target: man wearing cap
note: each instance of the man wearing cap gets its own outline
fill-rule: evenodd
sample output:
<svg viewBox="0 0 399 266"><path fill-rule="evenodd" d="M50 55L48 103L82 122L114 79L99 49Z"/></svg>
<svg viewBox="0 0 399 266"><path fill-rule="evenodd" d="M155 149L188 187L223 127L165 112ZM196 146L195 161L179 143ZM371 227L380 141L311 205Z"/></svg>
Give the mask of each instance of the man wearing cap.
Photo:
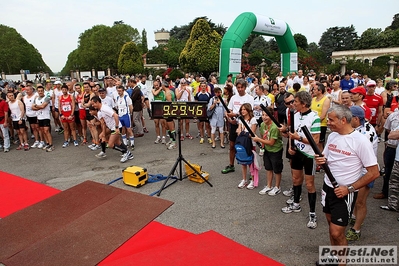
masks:
<svg viewBox="0 0 399 266"><path fill-rule="evenodd" d="M351 79L353 81L354 87L356 87L360 84L360 80L358 78L359 74L355 72L353 74L352 72Z"/></svg>
<svg viewBox="0 0 399 266"><path fill-rule="evenodd" d="M100 99L101 99L102 104L106 105L112 108L113 109L115 109L115 103L113 99L107 95L107 92L105 88L100 88L98 91Z"/></svg>
<svg viewBox="0 0 399 266"><path fill-rule="evenodd" d="M343 78L340 82L340 86L343 91L348 90L350 90L355 87L350 75L350 72L346 72L345 75L344 80Z"/></svg>
<svg viewBox="0 0 399 266"><path fill-rule="evenodd" d="M381 120L383 112L382 107L383 109L383 100L381 96L375 93L376 84L375 81L371 80L367 83L367 93L363 100L364 103L370 108L372 116L370 121L369 119L369 121L374 127L379 126L377 127L381 126Z"/></svg>
<svg viewBox="0 0 399 266"><path fill-rule="evenodd" d="M365 89L362 87L358 87L354 88L349 91L351 95L351 99L355 106L356 105L362 107L365 112L365 119L368 121L370 121L371 117L371 111L369 107L363 102L363 100L366 95Z"/></svg>
<svg viewBox="0 0 399 266"><path fill-rule="evenodd" d="M363 187L359 189L357 197L353 214L349 222L353 227L348 230L346 234L346 240L351 241L359 240L361 234L360 232L361 226L365 219L367 212L367 206L366 202L369 193L374 184L374 180ZM365 136L372 144L375 157L377 158L378 140L377 134L373 126L369 122L365 121L364 114L364 110L359 106L351 106L350 109L352 113L352 117L351 124L353 128ZM363 168L361 174L362 175L366 174L366 170L367 169Z"/></svg>

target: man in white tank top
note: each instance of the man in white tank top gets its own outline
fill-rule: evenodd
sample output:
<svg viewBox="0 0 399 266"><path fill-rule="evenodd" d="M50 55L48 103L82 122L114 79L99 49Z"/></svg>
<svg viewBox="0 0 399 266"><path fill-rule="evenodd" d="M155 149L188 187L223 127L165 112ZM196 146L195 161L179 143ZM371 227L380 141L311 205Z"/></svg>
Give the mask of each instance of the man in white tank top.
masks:
<svg viewBox="0 0 399 266"><path fill-rule="evenodd" d="M15 99L14 93L13 92L9 92L7 93L7 97L9 100L8 104L11 113L11 117L14 129L15 130L17 131L20 142L20 146L16 149L19 150L24 149L25 151L29 150L29 147L28 140L25 128L26 127L25 118L25 110L22 101Z"/></svg>

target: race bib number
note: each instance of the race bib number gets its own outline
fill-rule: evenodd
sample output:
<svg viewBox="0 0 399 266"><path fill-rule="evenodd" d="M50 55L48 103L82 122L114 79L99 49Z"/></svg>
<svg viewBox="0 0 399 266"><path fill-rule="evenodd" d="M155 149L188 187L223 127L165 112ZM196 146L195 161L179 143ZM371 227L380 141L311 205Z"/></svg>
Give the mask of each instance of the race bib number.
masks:
<svg viewBox="0 0 399 266"><path fill-rule="evenodd" d="M16 114L11 114L12 121L13 120L17 118Z"/></svg>
<svg viewBox="0 0 399 266"><path fill-rule="evenodd" d="M79 109L84 109L83 105L80 101L78 104Z"/></svg>
<svg viewBox="0 0 399 266"><path fill-rule="evenodd" d="M43 115L43 111L42 110L38 110L40 111L37 111L37 115L39 116Z"/></svg>
<svg viewBox="0 0 399 266"><path fill-rule="evenodd" d="M296 145L298 149L302 151L305 147L305 145L306 144L297 142Z"/></svg>
<svg viewBox="0 0 399 266"><path fill-rule="evenodd" d="M127 109L125 108L119 108L118 112L119 116L123 116L123 115L127 114Z"/></svg>
<svg viewBox="0 0 399 266"><path fill-rule="evenodd" d="M321 203L324 208L325 206L326 192L323 190L321 192Z"/></svg>
<svg viewBox="0 0 399 266"><path fill-rule="evenodd" d="M62 108L63 111L66 112L71 111L71 106L69 105L63 105Z"/></svg>

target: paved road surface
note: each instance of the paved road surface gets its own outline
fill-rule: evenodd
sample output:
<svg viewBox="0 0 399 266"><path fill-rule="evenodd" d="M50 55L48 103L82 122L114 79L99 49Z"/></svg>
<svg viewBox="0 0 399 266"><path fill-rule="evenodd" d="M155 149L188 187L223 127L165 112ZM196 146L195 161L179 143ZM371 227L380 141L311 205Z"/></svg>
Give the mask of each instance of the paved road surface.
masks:
<svg viewBox="0 0 399 266"><path fill-rule="evenodd" d="M283 214L280 209L285 206L286 197L280 194L275 197L257 194L265 185L265 169L260 172L260 187L253 190L238 189L237 186L241 179L241 168L236 166L236 172L224 175L220 172L228 162L228 149L212 149L210 144L199 144L199 139L182 141L183 157L193 163L200 164L204 170L210 173L210 181L214 187L192 182L187 179L178 182L162 192L161 197L176 203L158 218L159 222L196 233L200 233L209 230L214 230L246 246L287 265L313 265L318 258L318 245L329 245L328 228L319 203L316 207L318 222L317 229L312 230L305 227L308 220L308 206L305 186L303 190L302 213ZM14 144L10 153L0 153L0 169L62 190L69 188L86 180L91 180L102 183L107 183L121 176L122 170L128 166L136 165L147 168L150 174L168 174L178 155L177 149L169 151L164 144L155 144L154 122L147 118L146 123L150 133L136 140L135 158L123 164L119 162L121 153L107 149L107 159L98 159L93 155L97 154L84 146L61 148L63 137L54 133L56 149L51 153L36 149L28 151L17 151ZM371 195L380 191L382 186L382 178L378 178L368 201L368 216L363 227L361 240L355 245L397 245L399 232L398 213L380 210L379 206L387 202L384 200L374 200ZM149 194L161 188L162 182L148 184L140 188L135 188L125 185L121 180L112 184L113 186L145 194ZM288 189L291 185L291 177L288 161L284 159L284 168L281 188ZM316 186L320 192L322 182L322 174L316 174ZM191 123L191 134L195 136L197 131L195 123ZM380 163L384 144L379 145ZM318 203L321 196L318 192Z"/></svg>

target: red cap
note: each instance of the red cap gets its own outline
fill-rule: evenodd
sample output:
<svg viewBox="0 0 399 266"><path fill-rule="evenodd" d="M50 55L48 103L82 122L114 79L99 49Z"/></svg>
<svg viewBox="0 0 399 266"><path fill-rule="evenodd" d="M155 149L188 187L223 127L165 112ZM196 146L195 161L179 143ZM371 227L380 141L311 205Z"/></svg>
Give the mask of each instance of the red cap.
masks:
<svg viewBox="0 0 399 266"><path fill-rule="evenodd" d="M364 88L362 87L357 87L352 89L348 92L353 93L359 93L363 95L364 98L366 96L366 92Z"/></svg>

